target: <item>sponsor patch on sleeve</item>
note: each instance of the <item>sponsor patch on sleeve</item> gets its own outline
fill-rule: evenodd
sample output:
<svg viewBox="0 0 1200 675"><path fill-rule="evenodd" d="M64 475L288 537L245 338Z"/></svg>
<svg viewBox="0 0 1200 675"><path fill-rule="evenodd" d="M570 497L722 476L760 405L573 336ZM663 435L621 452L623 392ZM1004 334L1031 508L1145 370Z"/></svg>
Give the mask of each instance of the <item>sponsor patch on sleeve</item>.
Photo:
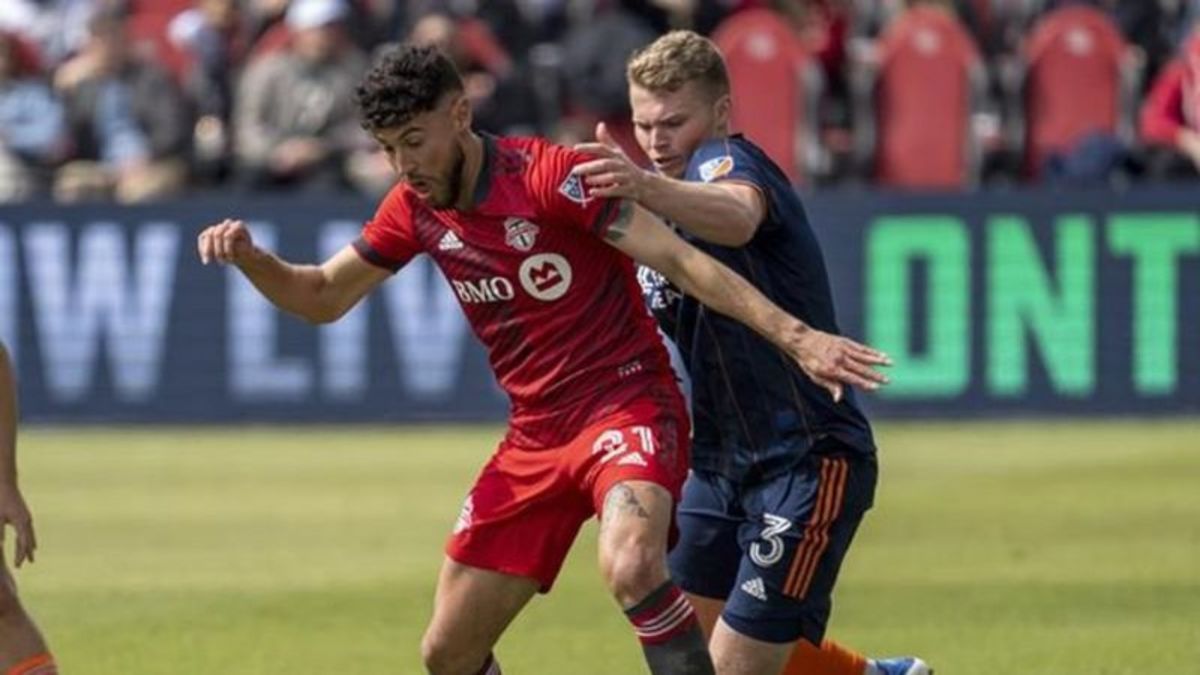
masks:
<svg viewBox="0 0 1200 675"><path fill-rule="evenodd" d="M705 182L710 182L728 174L734 169L734 161L731 155L724 155L706 161L700 165L699 170L701 179Z"/></svg>

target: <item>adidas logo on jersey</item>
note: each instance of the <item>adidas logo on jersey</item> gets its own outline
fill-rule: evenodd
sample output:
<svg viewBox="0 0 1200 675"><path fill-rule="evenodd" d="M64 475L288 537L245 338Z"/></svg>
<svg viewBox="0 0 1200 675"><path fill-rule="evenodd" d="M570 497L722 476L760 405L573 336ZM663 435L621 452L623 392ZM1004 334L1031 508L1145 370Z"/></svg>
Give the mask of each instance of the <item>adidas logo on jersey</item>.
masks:
<svg viewBox="0 0 1200 675"><path fill-rule="evenodd" d="M457 535L465 531L471 527L473 523L473 513L474 509L473 500L473 494L467 497L461 509L458 517L453 528L453 534Z"/></svg>
<svg viewBox="0 0 1200 675"><path fill-rule="evenodd" d="M767 600L765 585L761 577L756 577L743 583L740 588L749 595L761 601L766 602Z"/></svg>
<svg viewBox="0 0 1200 675"><path fill-rule="evenodd" d="M447 231L440 240L438 244L438 250L443 251L449 251L464 249L464 244L455 232L451 230L447 230Z"/></svg>
<svg viewBox="0 0 1200 675"><path fill-rule="evenodd" d="M647 462L641 453L635 451L627 454L618 461L616 465L634 465L643 467L647 467Z"/></svg>

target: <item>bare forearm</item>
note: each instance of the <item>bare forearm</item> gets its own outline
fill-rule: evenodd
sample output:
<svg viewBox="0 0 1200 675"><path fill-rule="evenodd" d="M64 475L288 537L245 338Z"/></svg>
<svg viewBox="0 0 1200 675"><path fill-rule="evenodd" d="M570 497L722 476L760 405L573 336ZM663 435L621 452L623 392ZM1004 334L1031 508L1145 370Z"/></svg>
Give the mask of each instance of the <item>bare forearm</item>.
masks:
<svg viewBox="0 0 1200 675"><path fill-rule="evenodd" d="M806 324L786 313L742 277L723 264L698 250L689 248L678 260L673 269L661 271L684 292L715 311L730 317L751 328L780 348L790 349L790 342L798 339L810 329Z"/></svg>
<svg viewBox="0 0 1200 675"><path fill-rule="evenodd" d="M730 193L728 186L708 183L682 181L656 174L650 174L640 195L640 201L645 207L669 220L687 232L703 240L721 245L738 246L745 244L757 226L758 215L746 203Z"/></svg>
<svg viewBox="0 0 1200 675"><path fill-rule="evenodd" d="M683 241L645 208L625 203L605 234L610 244L642 263L658 270L686 293L718 312L726 315L753 329L789 355L815 383L829 390L836 402L841 400L844 384L874 389L888 380L872 366L890 364L886 355L843 338L810 327L778 307L743 278L715 259Z"/></svg>
<svg viewBox="0 0 1200 675"><path fill-rule="evenodd" d="M16 430L18 415L17 393L14 373L7 352L0 343L0 484L14 484L17 478L15 453L16 449Z"/></svg>
<svg viewBox="0 0 1200 675"><path fill-rule="evenodd" d="M329 322L339 313L322 291L326 285L326 279L320 267L315 265L301 265L289 263L266 251L256 248L254 254L236 266L264 296L280 309L315 323Z"/></svg>

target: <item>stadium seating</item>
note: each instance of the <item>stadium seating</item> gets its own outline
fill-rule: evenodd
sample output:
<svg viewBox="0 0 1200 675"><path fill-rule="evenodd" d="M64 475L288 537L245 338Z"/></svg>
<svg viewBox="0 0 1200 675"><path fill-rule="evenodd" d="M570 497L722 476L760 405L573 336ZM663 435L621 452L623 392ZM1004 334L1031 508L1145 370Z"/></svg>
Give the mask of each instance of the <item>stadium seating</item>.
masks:
<svg viewBox="0 0 1200 675"><path fill-rule="evenodd" d="M1128 142L1134 138L1134 112L1142 59L1124 40L1117 27L1106 13L1087 6L1075 5L1052 11L1038 21L1022 48L1018 74L1009 87L1010 111L1019 124L1016 132L1024 146L1024 173L1029 179L1038 177L1047 159L1055 153L1069 152L1077 143L1092 134L1103 133Z"/></svg>
<svg viewBox="0 0 1200 675"><path fill-rule="evenodd" d="M807 53L799 36L785 19L768 10L754 9L735 14L720 25L712 37L725 56L732 83L733 113L732 123L734 131L743 133L759 145L787 174L794 184L809 182L822 171L826 163L818 133L818 108L823 87L820 73L812 57Z"/></svg>
<svg viewBox="0 0 1200 675"><path fill-rule="evenodd" d="M984 75L979 55L970 35L951 13L936 8L916 7L898 16L884 33L872 58L860 61L855 79L857 149L861 162L881 185L904 188L958 188L972 186L977 183L980 171L980 148L971 127L973 112L980 106L984 91Z"/></svg>

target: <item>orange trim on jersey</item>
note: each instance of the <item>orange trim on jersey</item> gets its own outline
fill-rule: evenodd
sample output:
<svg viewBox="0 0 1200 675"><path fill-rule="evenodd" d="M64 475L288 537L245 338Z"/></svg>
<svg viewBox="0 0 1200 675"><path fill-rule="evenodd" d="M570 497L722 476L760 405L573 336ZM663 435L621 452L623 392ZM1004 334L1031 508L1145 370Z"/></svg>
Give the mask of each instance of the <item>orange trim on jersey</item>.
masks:
<svg viewBox="0 0 1200 675"><path fill-rule="evenodd" d="M21 662L9 669L6 675L57 675L58 671L53 658L49 653L44 653L32 657Z"/></svg>
<svg viewBox="0 0 1200 675"><path fill-rule="evenodd" d="M844 458L823 458L821 462L821 470L813 514L806 526L802 543L795 553L789 575L784 587L784 594L800 599L805 596L816 572L818 564L829 544L829 526L840 516L848 473L848 464Z"/></svg>

